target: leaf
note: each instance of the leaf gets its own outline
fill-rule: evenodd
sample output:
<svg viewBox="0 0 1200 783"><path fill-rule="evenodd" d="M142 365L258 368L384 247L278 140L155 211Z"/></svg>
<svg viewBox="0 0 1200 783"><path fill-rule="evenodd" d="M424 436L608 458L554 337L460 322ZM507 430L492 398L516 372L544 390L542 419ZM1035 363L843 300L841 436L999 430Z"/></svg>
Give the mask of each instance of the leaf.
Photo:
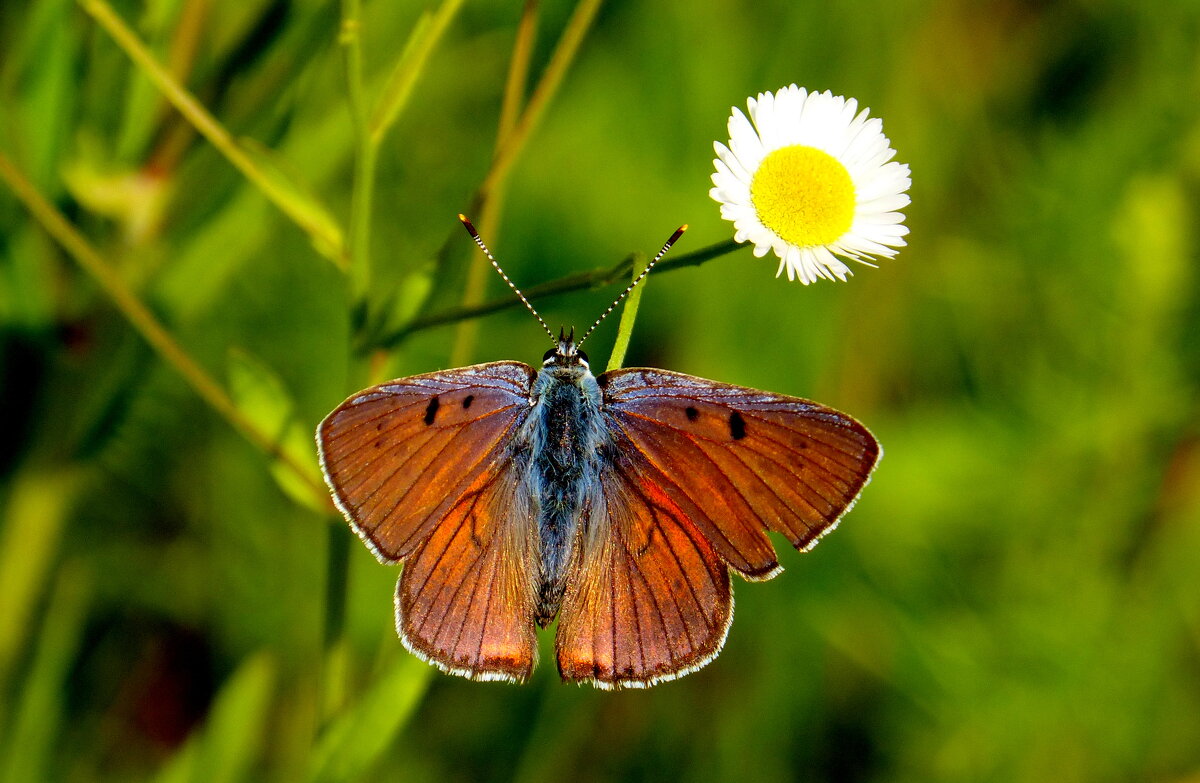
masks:
<svg viewBox="0 0 1200 783"><path fill-rule="evenodd" d="M256 165L257 170L263 177L262 184L274 202L308 233L316 250L343 268L347 263L345 242L341 227L333 215L301 179L288 162L276 152L250 138L240 138L237 144Z"/></svg>
<svg viewBox="0 0 1200 783"><path fill-rule="evenodd" d="M29 468L17 474L7 490L2 536L0 540L0 685L6 683L8 673L32 624L33 608L41 600L50 565L58 550L63 525L77 495L84 474L78 470L60 469L54 470Z"/></svg>
<svg viewBox="0 0 1200 783"><path fill-rule="evenodd" d="M236 142L230 133L164 66L106 0L78 0L83 9L95 19L147 77L151 79L181 114L202 134L256 187L309 235L315 248L344 270L348 263L342 232L329 212L315 198L284 172L277 156L248 141Z"/></svg>
<svg viewBox="0 0 1200 783"><path fill-rule="evenodd" d="M405 276L392 296L388 304L389 315L387 319L387 324L400 324L406 326L419 315L421 309L431 293L433 286L433 266L426 264Z"/></svg>
<svg viewBox="0 0 1200 783"><path fill-rule="evenodd" d="M68 677L82 637L91 590L90 574L83 564L72 561L65 564L60 571L46 611L30 668L23 682L7 736L8 743L0 757L0 780L11 781L47 780L56 777L46 773L54 757L54 741L58 736L63 715Z"/></svg>
<svg viewBox="0 0 1200 783"><path fill-rule="evenodd" d="M431 53L462 4L462 0L445 0L436 13L424 13L413 28L400 57L393 69L372 113L369 125L369 134L372 144L379 144L406 104L417 81L425 67Z"/></svg>
<svg viewBox="0 0 1200 783"><path fill-rule="evenodd" d="M404 655L385 673L354 707L334 720L322 734L312 755L309 778L314 783L359 780L387 749L407 723L428 685L433 669L414 656Z"/></svg>
<svg viewBox="0 0 1200 783"><path fill-rule="evenodd" d="M294 399L277 374L263 363L243 350L231 349L228 356L230 393L238 408L254 425L258 430L267 434L280 449L297 464L309 470L310 477L319 487L322 481L312 434L301 425L297 416ZM323 513L327 510L323 498L315 498L310 484L306 483L290 468L275 458L270 467L272 475L285 494L307 507Z"/></svg>
<svg viewBox="0 0 1200 783"><path fill-rule="evenodd" d="M19 73L24 82L17 101L6 94L5 101L5 125L13 123L24 151L31 178L39 187L56 195L59 191L57 168L72 127L75 108L79 99L79 84L72 65L80 50L79 37L71 21L73 10L69 0L49 0L32 5L24 35L16 37L23 42L14 53L14 64L7 69L10 75Z"/></svg>

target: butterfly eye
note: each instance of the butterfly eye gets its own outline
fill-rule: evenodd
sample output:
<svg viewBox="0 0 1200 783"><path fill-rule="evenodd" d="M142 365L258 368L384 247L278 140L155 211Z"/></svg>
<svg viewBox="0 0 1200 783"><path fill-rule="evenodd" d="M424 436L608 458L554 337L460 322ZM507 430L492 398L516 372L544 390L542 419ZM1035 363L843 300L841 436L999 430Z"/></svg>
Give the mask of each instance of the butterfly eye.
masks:
<svg viewBox="0 0 1200 783"><path fill-rule="evenodd" d="M547 351L546 351L543 357L543 363L550 361L556 354L558 349L553 348Z"/></svg>
<svg viewBox="0 0 1200 783"><path fill-rule="evenodd" d="M577 355L583 363L589 363L589 360L587 354L581 350L577 350Z"/></svg>

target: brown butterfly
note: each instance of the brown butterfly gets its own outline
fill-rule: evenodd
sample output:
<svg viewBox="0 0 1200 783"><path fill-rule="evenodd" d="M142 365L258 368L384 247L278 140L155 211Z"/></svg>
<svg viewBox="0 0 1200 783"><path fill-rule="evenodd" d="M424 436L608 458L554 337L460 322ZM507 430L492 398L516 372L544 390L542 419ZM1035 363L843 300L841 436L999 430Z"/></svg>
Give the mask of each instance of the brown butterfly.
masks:
<svg viewBox="0 0 1200 783"><path fill-rule="evenodd" d="M656 369L621 369L594 376L573 335L552 336L555 346L545 353L540 370L510 360L397 379L356 393L328 415L316 431L322 467L336 503L371 551L384 563L404 562L395 597L397 631L408 650L444 671L478 680L525 681L537 662L536 629L559 619L555 651L561 678L608 688L643 687L690 673L711 661L723 646L732 618L731 571L752 581L769 579L782 571L766 531L782 532L800 551L812 548L853 504L881 456L881 447L864 426L843 413L809 401ZM494 266L499 267L465 216L459 216ZM687 226L674 233L645 272L666 252Z"/></svg>

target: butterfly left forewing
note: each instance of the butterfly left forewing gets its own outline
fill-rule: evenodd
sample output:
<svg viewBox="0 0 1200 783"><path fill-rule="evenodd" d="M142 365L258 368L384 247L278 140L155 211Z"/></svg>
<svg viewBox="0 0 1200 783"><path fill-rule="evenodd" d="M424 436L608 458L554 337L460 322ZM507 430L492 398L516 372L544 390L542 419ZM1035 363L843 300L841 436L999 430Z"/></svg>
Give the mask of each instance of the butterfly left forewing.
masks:
<svg viewBox="0 0 1200 783"><path fill-rule="evenodd" d="M641 482L636 473L626 470L626 459L620 456L606 468L592 505L585 512L585 527L578 544L575 574L567 590L559 620L556 649L560 674L565 681L587 681L603 688L643 687L676 677L703 666L720 652L732 617L732 595L727 566L678 505L654 485ZM618 455L628 444L616 443Z"/></svg>
<svg viewBox="0 0 1200 783"><path fill-rule="evenodd" d="M729 566L748 578L769 578L780 570L766 531L782 532L799 550L808 548L833 527L854 502L881 455L880 446L868 430L850 416L811 401L710 381L664 370L628 369L603 374L598 380L604 392L604 409L611 428L625 438L640 457L628 468L638 473L641 481L659 486L688 515Z"/></svg>
<svg viewBox="0 0 1200 783"><path fill-rule="evenodd" d="M381 561L392 562L408 557L471 486L501 470L510 441L528 416L533 369L519 362L495 362L394 380L356 393L331 412L318 427L317 440L323 472L337 504L353 527Z"/></svg>

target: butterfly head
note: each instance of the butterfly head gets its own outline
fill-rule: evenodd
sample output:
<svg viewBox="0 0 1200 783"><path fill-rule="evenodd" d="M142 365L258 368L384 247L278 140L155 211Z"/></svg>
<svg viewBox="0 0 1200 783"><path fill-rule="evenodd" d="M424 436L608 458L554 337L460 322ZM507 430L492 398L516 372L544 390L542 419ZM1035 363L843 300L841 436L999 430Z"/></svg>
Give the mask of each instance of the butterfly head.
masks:
<svg viewBox="0 0 1200 783"><path fill-rule="evenodd" d="M549 350L544 354L542 368L559 376L577 376L590 371L587 354L578 348L574 338L574 328L568 333L561 329L555 347Z"/></svg>

